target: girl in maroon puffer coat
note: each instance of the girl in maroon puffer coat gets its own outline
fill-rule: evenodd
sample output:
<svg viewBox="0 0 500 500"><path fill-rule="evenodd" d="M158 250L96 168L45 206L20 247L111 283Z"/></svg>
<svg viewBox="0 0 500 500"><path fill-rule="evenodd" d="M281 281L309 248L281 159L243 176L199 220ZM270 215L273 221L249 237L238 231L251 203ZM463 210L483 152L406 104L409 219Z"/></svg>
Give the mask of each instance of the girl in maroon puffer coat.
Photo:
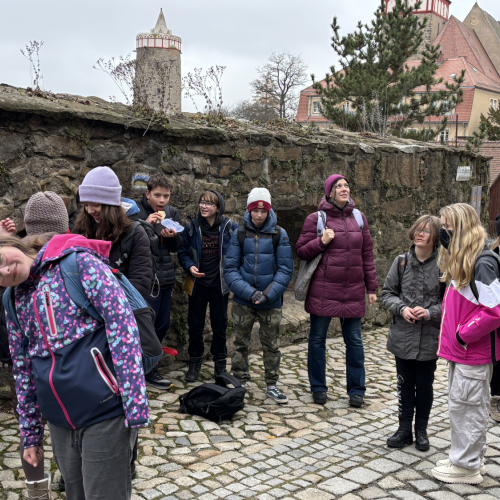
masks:
<svg viewBox="0 0 500 500"><path fill-rule="evenodd" d="M373 241L370 234L366 217L359 211L355 212L355 205L351 198L348 181L342 175L336 174L329 177L325 184L325 197L321 200L318 209L326 214L326 224L321 238L317 234L318 212L309 215L306 219L300 236L296 245L297 256L303 260L311 260L323 251L323 256L312 278L305 305L306 312L310 313L311 319L308 353L308 372L314 402L318 404L326 404L326 336L331 319L335 317L340 318L346 350L347 391L351 406L358 407L362 405L365 392L364 350L361 335L361 319L365 313L365 289L371 306L376 300L376 291L378 286L373 255Z"/></svg>

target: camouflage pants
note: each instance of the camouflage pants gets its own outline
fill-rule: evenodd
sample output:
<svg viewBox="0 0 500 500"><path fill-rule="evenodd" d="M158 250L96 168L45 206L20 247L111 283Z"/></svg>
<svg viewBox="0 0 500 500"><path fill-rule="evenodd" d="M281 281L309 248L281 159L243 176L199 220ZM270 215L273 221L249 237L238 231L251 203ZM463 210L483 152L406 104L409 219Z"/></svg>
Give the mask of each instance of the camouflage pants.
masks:
<svg viewBox="0 0 500 500"><path fill-rule="evenodd" d="M242 382L250 380L248 356L248 349L251 339L251 333L255 320L258 319L260 326L259 335L263 350L263 357L265 372L265 381L268 386L275 385L279 377L278 373L281 357L278 344L279 331L282 315L282 308L268 309L259 309L241 305L233 302L232 315L234 323L234 353L232 359L232 370L235 377Z"/></svg>

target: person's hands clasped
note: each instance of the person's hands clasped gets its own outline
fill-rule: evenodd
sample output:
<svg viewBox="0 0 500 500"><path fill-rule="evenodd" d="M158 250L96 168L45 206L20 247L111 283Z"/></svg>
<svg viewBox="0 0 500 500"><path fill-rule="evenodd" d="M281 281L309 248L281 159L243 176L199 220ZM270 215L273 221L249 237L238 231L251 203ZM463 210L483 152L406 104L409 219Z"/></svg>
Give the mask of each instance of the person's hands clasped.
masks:
<svg viewBox="0 0 500 500"><path fill-rule="evenodd" d="M15 224L11 219L7 218L1 221L0 222L0 236L10 236L15 234L16 230Z"/></svg>
<svg viewBox="0 0 500 500"><path fill-rule="evenodd" d="M23 459L28 463L34 467L36 467L43 459L43 451L42 447L36 446L33 447L25 448L23 455Z"/></svg>
<svg viewBox="0 0 500 500"><path fill-rule="evenodd" d="M268 298L260 291L255 291L252 296L251 298L252 302L256 304L256 305L261 304L262 304L268 301Z"/></svg>
<svg viewBox="0 0 500 500"><path fill-rule="evenodd" d="M407 322L412 323L413 323L421 318L415 314L414 313L414 309L413 309L409 307L405 307L401 313L403 317Z"/></svg>
<svg viewBox="0 0 500 500"><path fill-rule="evenodd" d="M420 319L429 319L429 316L427 312L423 307L417 306L412 309L412 313Z"/></svg>
<svg viewBox="0 0 500 500"><path fill-rule="evenodd" d="M323 243L323 244L327 245L333 240L335 236L335 232L331 229L325 228L323 232L323 234L321 240Z"/></svg>
<svg viewBox="0 0 500 500"><path fill-rule="evenodd" d="M197 278L201 278L205 276L205 274L200 272L196 266L191 266L189 269L190 274L194 277Z"/></svg>

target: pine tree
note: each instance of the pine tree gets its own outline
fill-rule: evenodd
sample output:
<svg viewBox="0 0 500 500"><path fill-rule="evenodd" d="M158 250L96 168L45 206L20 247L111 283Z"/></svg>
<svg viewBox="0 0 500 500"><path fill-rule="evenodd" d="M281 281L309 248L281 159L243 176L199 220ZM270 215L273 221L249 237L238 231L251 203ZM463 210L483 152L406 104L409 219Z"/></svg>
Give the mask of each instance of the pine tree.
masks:
<svg viewBox="0 0 500 500"><path fill-rule="evenodd" d="M427 24L427 18L419 19L412 12L420 8L421 0L412 5L408 0L397 0L393 10L387 14L384 0L380 4L370 25L359 22L355 32L341 37L339 33L340 28L335 17L331 26L333 31L332 47L339 57L339 68L332 66L323 83L316 81L313 74L314 87L321 97L321 113L335 124L352 131L367 131L382 135L404 136L406 129L416 122L422 125L427 117L443 116L452 112L461 101L463 93L460 88L464 78L464 70L452 83L444 82L445 90L431 90L437 85L443 83L443 79L434 78L438 68L439 46L425 45L420 65L410 68L406 61L416 54L423 42L423 34ZM417 133L413 133L414 139L431 140L446 127L447 121L445 116L439 127L423 129Z"/></svg>
<svg viewBox="0 0 500 500"><path fill-rule="evenodd" d="M492 107L490 107L487 118L481 113L481 123L485 123L486 132L486 136L488 140L492 141L496 141L500 140L500 109L495 109Z"/></svg>

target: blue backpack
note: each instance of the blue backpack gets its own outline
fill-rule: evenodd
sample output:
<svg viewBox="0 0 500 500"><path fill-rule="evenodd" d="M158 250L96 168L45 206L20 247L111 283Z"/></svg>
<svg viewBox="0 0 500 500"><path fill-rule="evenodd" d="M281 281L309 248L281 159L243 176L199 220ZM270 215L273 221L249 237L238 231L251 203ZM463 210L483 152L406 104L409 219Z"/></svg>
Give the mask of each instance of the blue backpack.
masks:
<svg viewBox="0 0 500 500"><path fill-rule="evenodd" d="M162 356L163 352L161 344L156 334L154 326L154 313L149 305L125 276L119 272L114 273L126 296L133 311L139 331L143 360L144 373L148 373L158 362ZM99 322L104 325L103 319L88 299L81 281L78 266L76 259L77 252L72 252L60 259L59 263L65 287L71 299L77 306ZM19 324L15 308L13 290L10 286L5 291L2 299L3 305L10 318L14 321L18 329L22 330ZM26 336L22 347L27 347L29 340Z"/></svg>

